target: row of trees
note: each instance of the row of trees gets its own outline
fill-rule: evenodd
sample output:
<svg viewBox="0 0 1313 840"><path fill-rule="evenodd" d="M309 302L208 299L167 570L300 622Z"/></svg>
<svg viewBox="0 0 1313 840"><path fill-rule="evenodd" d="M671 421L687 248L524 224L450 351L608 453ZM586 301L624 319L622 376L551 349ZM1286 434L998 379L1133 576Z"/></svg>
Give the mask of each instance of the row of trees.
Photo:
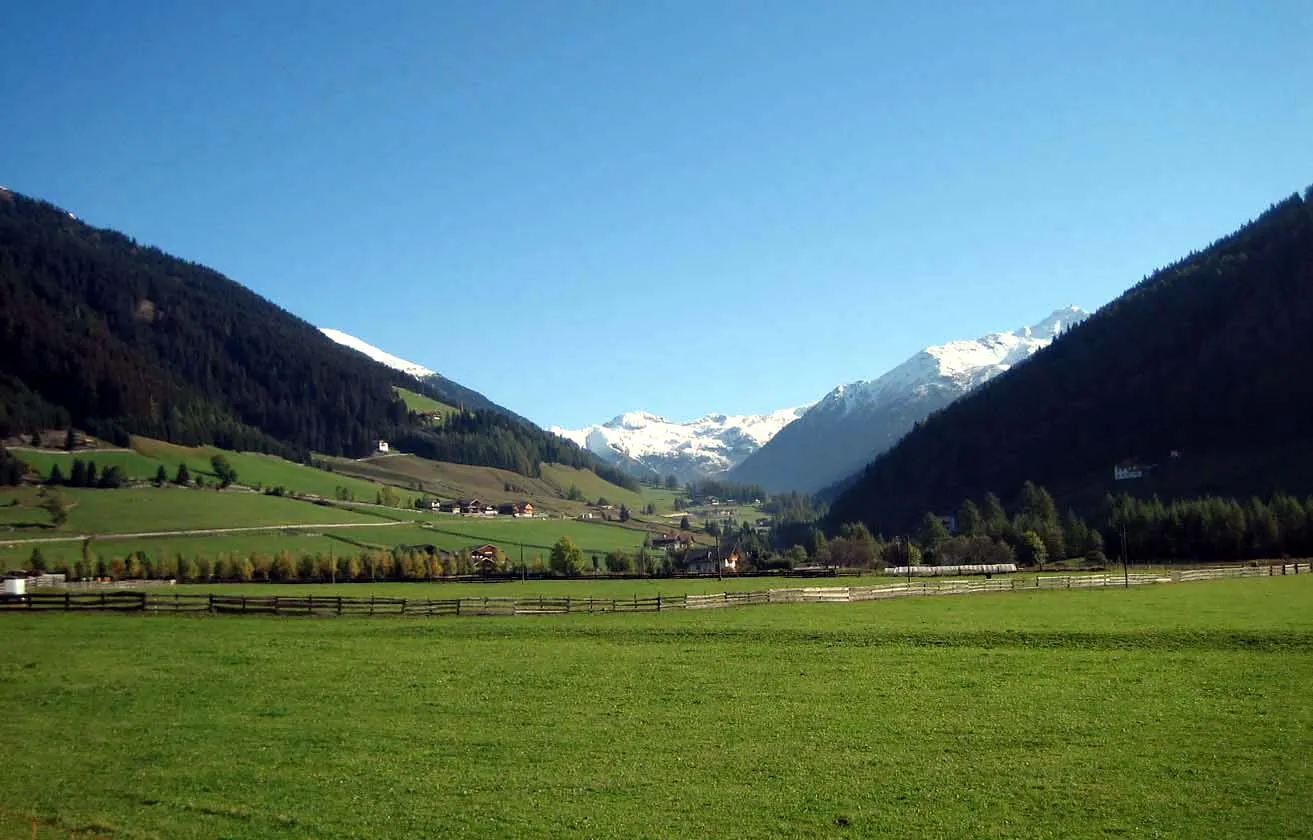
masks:
<svg viewBox="0 0 1313 840"><path fill-rule="evenodd" d="M187 582L331 582L383 580L414 581L450 576L520 572L566 576L604 572L634 572L656 574L673 570L668 558L642 549L634 553L617 550L604 554L587 554L569 538L561 538L545 556L540 552L525 558L523 566L499 550L492 561L474 557L469 550L447 553L423 547L400 547L389 550L369 550L340 554L276 552L229 553L186 555L180 553L136 551L108 556L97 551L94 539L84 540L79 556L70 561L61 553L51 559L48 548L34 548L27 562L30 570L59 572L73 579L95 578L120 579L172 579Z"/></svg>

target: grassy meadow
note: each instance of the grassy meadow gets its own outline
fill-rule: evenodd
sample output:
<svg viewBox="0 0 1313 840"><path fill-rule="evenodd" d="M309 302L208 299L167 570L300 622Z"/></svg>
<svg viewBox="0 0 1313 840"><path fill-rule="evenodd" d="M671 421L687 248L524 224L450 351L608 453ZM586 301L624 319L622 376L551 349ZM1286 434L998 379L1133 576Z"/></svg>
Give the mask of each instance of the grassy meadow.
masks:
<svg viewBox="0 0 1313 840"><path fill-rule="evenodd" d="M66 614L0 616L6 654L0 662L0 742L6 746L6 784L0 788L0 831L28 838L30 817L39 820L38 838L88 833L119 838L696 837L1013 837L1299 837L1313 834L1313 705L1313 580L1303 576L1097 591L1065 591L840 605L788 605L701 612L501 619L298 619Z"/></svg>
<svg viewBox="0 0 1313 840"><path fill-rule="evenodd" d="M347 488L360 501L373 502L380 487L376 483L356 477L330 472L261 453L227 451L210 446L188 447L144 437L133 437L131 450L86 450L73 452L51 449L15 449L16 454L43 476L47 476L57 463L66 478L70 475L73 460L94 461L98 470L117 465L129 479L146 481L153 480L162 465L171 481L180 466L185 463L193 478L200 477L209 482L217 481L210 460L216 454L223 454L237 471L239 484L253 487L283 487L290 491L317 495L330 499L335 498L339 487ZM411 504L417 493L402 490L402 504Z"/></svg>
<svg viewBox="0 0 1313 840"><path fill-rule="evenodd" d="M456 412L456 408L427 396L404 388L394 387L395 391L405 404L408 410L420 414L443 416Z"/></svg>

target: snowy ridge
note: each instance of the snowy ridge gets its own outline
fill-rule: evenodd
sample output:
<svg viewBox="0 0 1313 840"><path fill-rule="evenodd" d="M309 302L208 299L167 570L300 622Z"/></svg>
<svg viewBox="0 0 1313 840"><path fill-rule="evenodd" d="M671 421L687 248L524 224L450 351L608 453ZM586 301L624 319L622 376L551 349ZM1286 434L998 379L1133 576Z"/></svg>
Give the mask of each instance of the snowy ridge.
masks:
<svg viewBox="0 0 1313 840"><path fill-rule="evenodd" d="M701 478L728 470L748 457L806 411L808 407L797 407L756 415L710 414L685 423L674 422L646 411L626 412L605 423L578 429L551 427L550 431L613 463L637 465L659 475L673 475L682 480Z"/></svg>
<svg viewBox="0 0 1313 840"><path fill-rule="evenodd" d="M359 352L384 365L420 378L424 378L434 375L434 371L416 363L401 358L388 353L360 339L338 330L319 327L320 331L335 342Z"/></svg>
<svg viewBox="0 0 1313 840"><path fill-rule="evenodd" d="M1010 332L991 333L974 340L956 340L923 349L877 378L837 386L799 419L729 473L732 480L763 485L771 490L793 489L814 492L849 477L894 444L919 421L987 381L1009 370L1052 342L1059 334L1088 317L1076 306L1061 308L1036 324Z"/></svg>
<svg viewBox="0 0 1313 840"><path fill-rule="evenodd" d="M1064 330L1084 320L1087 314L1077 306L1069 306L1054 312L1037 324L1010 332L992 333L975 340L957 340L926 348L878 378L838 386L816 405L815 412L847 411L885 401L923 397L933 392L963 393L997 376L1049 344Z"/></svg>

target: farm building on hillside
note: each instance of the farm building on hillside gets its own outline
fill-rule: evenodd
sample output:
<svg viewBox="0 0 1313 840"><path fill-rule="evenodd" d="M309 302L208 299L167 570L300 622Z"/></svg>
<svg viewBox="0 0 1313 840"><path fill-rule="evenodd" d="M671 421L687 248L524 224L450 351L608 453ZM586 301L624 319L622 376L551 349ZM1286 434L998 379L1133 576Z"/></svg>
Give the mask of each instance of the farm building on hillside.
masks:
<svg viewBox="0 0 1313 840"><path fill-rule="evenodd" d="M506 503L499 506L498 511L499 515L505 515L520 518L531 518L534 514L534 508L531 502L524 501L520 502Z"/></svg>
<svg viewBox="0 0 1313 840"><path fill-rule="evenodd" d="M686 567L689 572L701 574L735 573L739 559L738 551L731 551L725 558L717 558L711 549L696 549L688 552L685 556Z"/></svg>
<svg viewBox="0 0 1313 840"><path fill-rule="evenodd" d="M385 440L377 440L375 448L377 454L387 454L390 450L389 443Z"/></svg>
<svg viewBox="0 0 1313 840"><path fill-rule="evenodd" d="M469 550L469 556L473 570L479 574L487 574L497 571L498 562L501 553L495 545L489 544L483 544Z"/></svg>
<svg viewBox="0 0 1313 840"><path fill-rule="evenodd" d="M684 534L663 534L651 538L650 543L654 549L670 551L676 551L685 549L691 544L691 540Z"/></svg>
<svg viewBox="0 0 1313 840"><path fill-rule="evenodd" d="M460 513L467 516L492 516L496 515L497 511L496 507L488 503L483 502L477 499L459 501Z"/></svg>

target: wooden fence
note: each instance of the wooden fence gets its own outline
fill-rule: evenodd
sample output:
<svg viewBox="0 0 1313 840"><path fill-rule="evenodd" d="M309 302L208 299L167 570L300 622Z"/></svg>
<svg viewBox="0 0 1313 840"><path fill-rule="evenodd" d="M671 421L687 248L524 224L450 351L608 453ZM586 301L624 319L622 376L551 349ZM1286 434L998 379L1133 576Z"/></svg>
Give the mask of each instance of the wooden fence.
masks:
<svg viewBox="0 0 1313 840"><path fill-rule="evenodd" d="M710 594L621 598L537 597L484 597L444 599L315 595L266 596L125 591L98 591L34 592L19 596L0 596L0 612L89 611L297 616L509 616L662 611L723 608L782 603L850 603L905 597L1103 587L1107 588L1313 572L1310 563L1267 565L1121 574L1042 575L1031 578L899 581L864 587L804 587Z"/></svg>

